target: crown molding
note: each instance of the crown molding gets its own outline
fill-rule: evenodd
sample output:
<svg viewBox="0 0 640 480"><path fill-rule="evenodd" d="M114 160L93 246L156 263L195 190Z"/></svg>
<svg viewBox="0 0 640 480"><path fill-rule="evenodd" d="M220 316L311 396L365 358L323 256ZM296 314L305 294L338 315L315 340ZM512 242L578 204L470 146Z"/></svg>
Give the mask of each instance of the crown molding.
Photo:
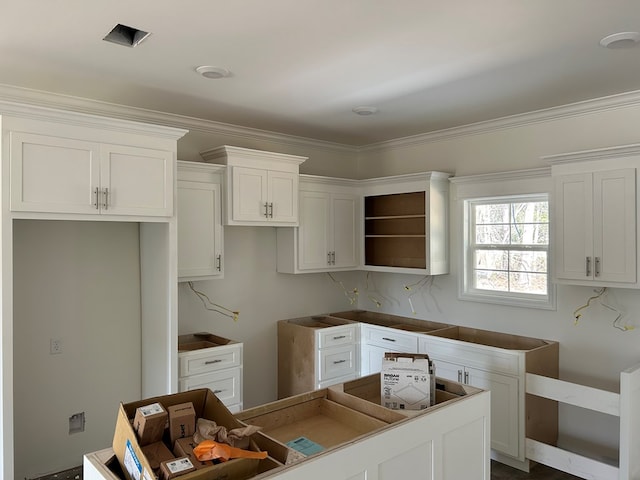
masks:
<svg viewBox="0 0 640 480"><path fill-rule="evenodd" d="M625 157L634 157L640 155L640 144L633 144L629 145L626 145L581 151L545 156L541 157L544 160L553 165L577 162L588 160L599 160L614 157L618 158Z"/></svg>
<svg viewBox="0 0 640 480"><path fill-rule="evenodd" d="M239 139L258 140L290 146L307 147L345 153L355 154L359 152L359 147L274 132L175 114L111 103L90 99L24 88L4 84L0 84L0 102L22 104L91 115L95 115L151 124L221 135Z"/></svg>
<svg viewBox="0 0 640 480"><path fill-rule="evenodd" d="M539 123L552 121L611 110L632 107L640 105L640 90L638 90L569 104L500 118L432 132L405 137L366 145L360 147L360 152L365 153L396 148L404 148L467 136L487 133Z"/></svg>
<svg viewBox="0 0 640 480"><path fill-rule="evenodd" d="M501 182L513 180L530 180L536 178L551 178L551 167L543 167L538 168L483 174L471 175L450 177L449 182L456 184L473 184L493 182Z"/></svg>

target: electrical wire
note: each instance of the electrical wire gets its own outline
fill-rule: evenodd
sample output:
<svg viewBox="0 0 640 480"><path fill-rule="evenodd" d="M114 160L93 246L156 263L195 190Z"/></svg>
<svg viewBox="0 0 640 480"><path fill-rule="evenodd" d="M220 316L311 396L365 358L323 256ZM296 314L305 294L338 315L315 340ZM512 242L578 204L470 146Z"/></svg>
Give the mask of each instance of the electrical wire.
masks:
<svg viewBox="0 0 640 480"><path fill-rule="evenodd" d="M573 325L577 325L579 320L582 315L580 312L590 306L591 302L601 297L606 291L606 287L602 287L599 291L596 291L596 295L589 297L586 303L576 309L573 313L575 320Z"/></svg>
<svg viewBox="0 0 640 480"><path fill-rule="evenodd" d="M367 297L375 304L377 308L380 308L383 304L369 292L369 279L371 272L367 272L366 277L365 292L367 293Z"/></svg>
<svg viewBox="0 0 640 480"><path fill-rule="evenodd" d="M609 304L604 301L608 288L604 287L599 290L596 290L596 295L590 297L585 304L574 311L574 315L575 319L574 324L576 326L582 314L578 312L589 307L591 302L598 299L601 305L617 314L612 323L613 327L624 332L635 329L635 326L622 325L618 322L623 318L625 312Z"/></svg>
<svg viewBox="0 0 640 480"><path fill-rule="evenodd" d="M433 280L433 276L425 276L413 284L408 284L403 285L404 289L410 292L407 298L411 309L412 314L416 315L417 313L415 310L412 300L412 296L419 292L419 290L426 286L428 284L430 289ZM416 287L413 291L411 290Z"/></svg>
<svg viewBox="0 0 640 480"><path fill-rule="evenodd" d="M196 295L201 301L203 305L206 310L215 312L230 318L237 323L239 315L239 311L234 311L213 302L210 299L206 294L200 291L195 289L192 281L187 282L189 287Z"/></svg>
<svg viewBox="0 0 640 480"><path fill-rule="evenodd" d="M348 298L351 305L357 305L357 301L359 293L357 287L352 290L348 290L344 285L342 281L336 280L330 272L326 272L333 282L337 284L341 287L344 292L345 296Z"/></svg>

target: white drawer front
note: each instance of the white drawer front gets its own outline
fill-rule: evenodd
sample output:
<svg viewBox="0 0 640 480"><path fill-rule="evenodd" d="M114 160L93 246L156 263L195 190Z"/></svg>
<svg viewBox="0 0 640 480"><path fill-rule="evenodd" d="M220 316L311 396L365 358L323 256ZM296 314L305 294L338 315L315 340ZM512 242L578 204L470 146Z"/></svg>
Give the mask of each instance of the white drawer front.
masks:
<svg viewBox="0 0 640 480"><path fill-rule="evenodd" d="M371 344L387 348L391 351L411 353L418 353L418 339L417 334L407 333L396 330L392 328L378 327L368 326L362 325L362 329L363 343Z"/></svg>
<svg viewBox="0 0 640 480"><path fill-rule="evenodd" d="M219 370L242 365L242 344L234 344L188 352L180 352L178 356L179 358L179 373L180 377L217 371Z"/></svg>
<svg viewBox="0 0 640 480"><path fill-rule="evenodd" d="M208 388L226 405L232 405L242 402L242 396L241 392L242 386L242 368L233 368L231 369L217 372L186 377L179 380L179 391L184 391L201 388Z"/></svg>
<svg viewBox="0 0 640 480"><path fill-rule="evenodd" d="M346 345L348 346L337 347L321 350L319 354L319 372L318 381L323 382L327 380L357 373L357 366L356 345Z"/></svg>
<svg viewBox="0 0 640 480"><path fill-rule="evenodd" d="M521 354L518 352L510 352L506 350L454 340L429 337L420 338L420 353L426 353L432 358L436 360L440 359L487 371L512 375L520 375L519 366ZM436 363L436 375L438 374Z"/></svg>
<svg viewBox="0 0 640 480"><path fill-rule="evenodd" d="M356 325L348 325L346 326L330 327L317 331L318 348L324 348L342 345L354 344L357 342Z"/></svg>

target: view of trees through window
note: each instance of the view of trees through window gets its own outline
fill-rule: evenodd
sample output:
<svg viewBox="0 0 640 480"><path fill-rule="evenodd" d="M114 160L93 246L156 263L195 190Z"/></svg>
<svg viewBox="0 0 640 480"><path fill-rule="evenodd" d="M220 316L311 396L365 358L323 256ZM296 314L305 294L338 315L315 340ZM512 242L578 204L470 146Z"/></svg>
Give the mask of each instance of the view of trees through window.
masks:
<svg viewBox="0 0 640 480"><path fill-rule="evenodd" d="M535 200L493 203L472 203L472 234L470 240L473 258L472 278L474 289L521 294L547 295L548 279L549 214L547 201Z"/></svg>

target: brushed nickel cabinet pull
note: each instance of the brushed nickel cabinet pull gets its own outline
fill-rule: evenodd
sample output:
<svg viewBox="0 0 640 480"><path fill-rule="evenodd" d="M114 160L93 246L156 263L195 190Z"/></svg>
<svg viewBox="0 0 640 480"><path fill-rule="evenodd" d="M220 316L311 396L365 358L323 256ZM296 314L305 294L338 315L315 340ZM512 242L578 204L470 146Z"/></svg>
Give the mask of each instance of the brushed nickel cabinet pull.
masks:
<svg viewBox="0 0 640 480"><path fill-rule="evenodd" d="M205 361L205 365L214 364L219 363L223 361L222 359L214 359L216 360L211 360Z"/></svg>
<svg viewBox="0 0 640 480"><path fill-rule="evenodd" d="M96 187L94 191L95 200L93 205L98 211L99 209L99 189Z"/></svg>
<svg viewBox="0 0 640 480"><path fill-rule="evenodd" d="M586 276L589 277L591 276L591 257L586 257Z"/></svg>
<svg viewBox="0 0 640 480"><path fill-rule="evenodd" d="M391 338L385 337L383 337L382 340L384 340L392 342L396 342L396 340Z"/></svg>
<svg viewBox="0 0 640 480"><path fill-rule="evenodd" d="M594 265L595 270L594 274L596 278L597 277L600 275L600 258L598 257L594 257L594 259L595 267Z"/></svg>

